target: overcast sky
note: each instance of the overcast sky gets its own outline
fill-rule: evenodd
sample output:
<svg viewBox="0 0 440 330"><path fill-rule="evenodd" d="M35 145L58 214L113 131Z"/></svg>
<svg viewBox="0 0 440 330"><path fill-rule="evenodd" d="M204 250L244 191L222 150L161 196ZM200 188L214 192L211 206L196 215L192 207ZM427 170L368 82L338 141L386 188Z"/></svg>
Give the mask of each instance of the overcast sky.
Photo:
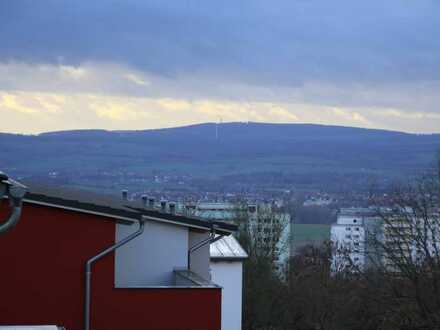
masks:
<svg viewBox="0 0 440 330"><path fill-rule="evenodd" d="M89 128L120 129L143 129L175 126L201 122L236 121L311 123L379 128L421 133L440 132L440 0L283 0L161 1L133 0L71 0L0 0L0 132L35 133L54 130Z"/></svg>

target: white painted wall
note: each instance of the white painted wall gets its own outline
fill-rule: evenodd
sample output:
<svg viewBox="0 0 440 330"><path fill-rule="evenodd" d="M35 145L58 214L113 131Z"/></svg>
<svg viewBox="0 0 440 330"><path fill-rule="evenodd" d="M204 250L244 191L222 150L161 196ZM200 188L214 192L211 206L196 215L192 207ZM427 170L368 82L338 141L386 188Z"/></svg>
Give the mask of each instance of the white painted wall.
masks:
<svg viewBox="0 0 440 330"><path fill-rule="evenodd" d="M347 224L333 224L331 227L331 240L336 248L333 255L332 266L335 271L345 265L348 265L348 260L345 259L349 257L353 263L363 267L365 264L365 231L364 226Z"/></svg>
<svg viewBox="0 0 440 330"><path fill-rule="evenodd" d="M362 225L363 223L363 217L359 215L358 216L354 215L339 215L337 221L338 224L351 225Z"/></svg>
<svg viewBox="0 0 440 330"><path fill-rule="evenodd" d="M213 262L212 260L210 265L212 281L223 288L222 293L222 314L221 318L222 324L222 330L241 330L242 314L242 284L243 280L242 275L242 261L233 261L231 262L223 261Z"/></svg>
<svg viewBox="0 0 440 330"><path fill-rule="evenodd" d="M191 254L191 262L190 269L205 279L210 281L210 269L209 271L210 255L209 244L207 244L202 247L196 251ZM198 243L209 237L209 232L204 232L202 233L189 230L189 242L188 249Z"/></svg>
<svg viewBox="0 0 440 330"><path fill-rule="evenodd" d="M152 221L147 221L144 233L115 251L115 287L122 287L145 286L169 286L173 285L174 276L173 273L174 268L187 268L188 231L187 227L179 226ZM116 230L116 241L119 241L138 229L136 224L129 226L118 224Z"/></svg>

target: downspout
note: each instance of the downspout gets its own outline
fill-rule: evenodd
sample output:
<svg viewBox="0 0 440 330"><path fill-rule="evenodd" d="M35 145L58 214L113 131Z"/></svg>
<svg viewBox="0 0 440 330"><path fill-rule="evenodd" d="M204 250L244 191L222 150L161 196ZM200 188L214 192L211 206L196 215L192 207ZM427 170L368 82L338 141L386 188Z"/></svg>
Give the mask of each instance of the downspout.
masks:
<svg viewBox="0 0 440 330"><path fill-rule="evenodd" d="M95 256L89 259L86 264L85 277L86 281L85 286L85 293L84 316L84 330L90 330L90 322L91 300L91 285L92 265L98 260L119 248L132 240L143 233L146 219L143 215L139 222L139 226L138 230L115 244L109 247Z"/></svg>
<svg viewBox="0 0 440 330"><path fill-rule="evenodd" d="M190 270L191 258L191 254L207 244L211 244L220 239L224 237L224 235L220 235L216 237L215 238L215 233L216 225L212 225L211 227L211 231L209 237L197 243L188 249L187 256L187 269Z"/></svg>
<svg viewBox="0 0 440 330"><path fill-rule="evenodd" d="M5 195L9 200L12 211L8 218L0 226L0 234L5 233L17 224L20 218L22 211L22 201L27 189L27 187L16 181L9 178L7 175L0 171L0 201Z"/></svg>

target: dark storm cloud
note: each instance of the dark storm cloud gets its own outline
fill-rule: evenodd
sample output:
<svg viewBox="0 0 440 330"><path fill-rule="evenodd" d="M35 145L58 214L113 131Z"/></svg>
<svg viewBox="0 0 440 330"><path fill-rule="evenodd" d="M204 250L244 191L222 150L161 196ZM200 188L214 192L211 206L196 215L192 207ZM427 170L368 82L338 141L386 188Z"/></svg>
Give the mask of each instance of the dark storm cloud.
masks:
<svg viewBox="0 0 440 330"><path fill-rule="evenodd" d="M59 63L75 65L87 61L102 61L126 63L142 70L166 76L184 75L196 71L264 85L296 85L308 80L327 81L362 81L366 83L424 80L438 80L440 76L440 0L378 0L362 1L294 0L272 1L253 0L195 1L154 1L134 0L114 1L2 0L0 4L0 61L15 60L40 63Z"/></svg>

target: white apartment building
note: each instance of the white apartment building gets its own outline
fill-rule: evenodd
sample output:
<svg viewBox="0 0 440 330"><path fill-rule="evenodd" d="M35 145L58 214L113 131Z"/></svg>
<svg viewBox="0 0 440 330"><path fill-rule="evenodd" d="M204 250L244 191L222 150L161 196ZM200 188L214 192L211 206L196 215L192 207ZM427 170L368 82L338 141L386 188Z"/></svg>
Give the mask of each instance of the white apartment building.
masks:
<svg viewBox="0 0 440 330"><path fill-rule="evenodd" d="M425 218L416 216L411 208L402 208L394 211L389 208L346 208L340 210L336 222L331 228L331 238L334 247L332 263L332 269L336 271L341 270L350 265L354 265L362 269L371 266L376 263L380 263L390 269L396 269L394 262L400 258L404 258L416 264L421 263L429 256L440 257L435 254L440 248L440 231L439 210L434 210Z"/></svg>
<svg viewBox="0 0 440 330"><path fill-rule="evenodd" d="M331 226L331 240L334 247L332 263L332 267L334 271L341 270L346 267L351 263L363 269L367 263L366 254L368 247L367 232L372 229L375 223L377 223L378 219L374 211L369 208L344 208L339 211L337 218L337 222Z"/></svg>
<svg viewBox="0 0 440 330"><path fill-rule="evenodd" d="M277 211L275 206L271 203L244 203L236 204L229 202L197 202L199 203L186 205L186 209L190 209L193 215L206 219L221 221L227 221L236 222L238 217L245 215L249 220L251 226L256 226L252 228L262 234L259 239L270 239L274 236L270 233L275 229L276 225L274 222L282 224L282 232L281 237L276 244L276 249L279 253L276 265L278 271L283 275L291 254L291 218L289 214ZM273 217L265 216L269 213L273 214Z"/></svg>

